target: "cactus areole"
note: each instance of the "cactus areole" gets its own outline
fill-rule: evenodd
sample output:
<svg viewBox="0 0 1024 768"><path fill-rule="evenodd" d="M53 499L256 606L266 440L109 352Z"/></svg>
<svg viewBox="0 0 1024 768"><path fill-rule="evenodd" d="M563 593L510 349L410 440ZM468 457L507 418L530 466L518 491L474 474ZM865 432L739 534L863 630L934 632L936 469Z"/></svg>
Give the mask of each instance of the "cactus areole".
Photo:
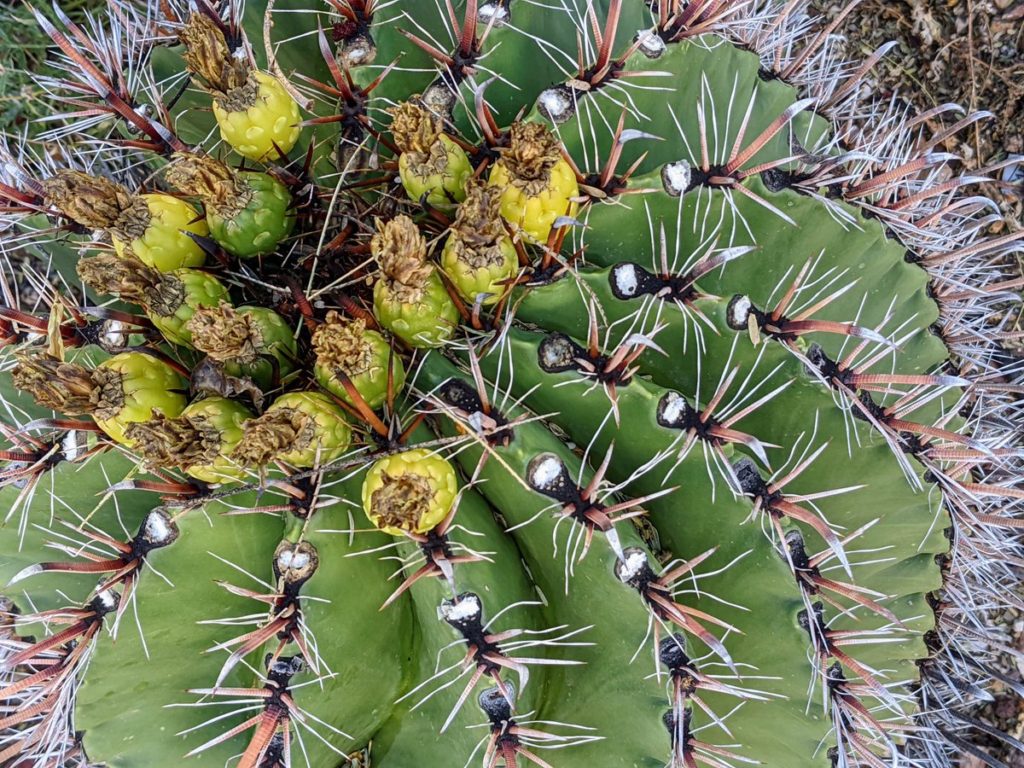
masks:
<svg viewBox="0 0 1024 768"><path fill-rule="evenodd" d="M998 768L997 747L1024 748L976 714L985 700L1024 690L1003 665L989 617L1009 605L1021 550L1020 363L1012 356L1021 281L1011 266L1022 243L943 151L945 107L921 117L871 95L870 66L842 60L838 26L822 27L803 0L569 0L542 4L525 0L282 0L257 4L114 3L82 25L37 16L66 71L40 84L55 111L46 146L0 139L0 228L6 264L28 265L3 287L0 326L0 765L21 768L280 768L454 768L953 768L961 757ZM984 116L955 117L963 130Z"/></svg>

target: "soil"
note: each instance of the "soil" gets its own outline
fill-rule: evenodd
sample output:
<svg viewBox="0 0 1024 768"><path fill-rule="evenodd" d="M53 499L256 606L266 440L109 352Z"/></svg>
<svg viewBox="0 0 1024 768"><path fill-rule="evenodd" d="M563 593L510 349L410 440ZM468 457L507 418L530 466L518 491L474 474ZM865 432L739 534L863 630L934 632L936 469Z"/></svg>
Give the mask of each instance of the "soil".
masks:
<svg viewBox="0 0 1024 768"><path fill-rule="evenodd" d="M988 110L993 116L947 141L944 149L960 156L966 169L979 169L1019 155L1019 162L994 174L1004 183L988 185L987 194L1000 201L1010 221L1006 226L1021 227L1024 204L1024 0L863 0L841 26L841 31L848 37L851 57L864 57L891 40L899 43L875 69L873 76L879 92L887 96L894 93L922 110L948 103L959 103L971 111ZM813 0L817 9L832 19L848 5L847 0ZM941 128L960 119L958 112L937 117L933 127Z"/></svg>
<svg viewBox="0 0 1024 768"><path fill-rule="evenodd" d="M873 76L878 92L886 96L895 95L922 111L947 103L959 103L971 111L988 110L993 116L947 141L944 150L961 156L964 169L976 170L1008 160L1017 161L993 174L998 181L984 186L983 192L999 202L1007 220L996 231L1024 228L1024 15L1024 0L863 0L841 27L849 41L849 56L862 58L891 40L899 43L875 69ZM1024 701L999 683L992 690L994 701L978 709L975 716L1018 739L1024 738ZM1011 608L992 617L992 625L1006 646L1024 654L1024 615ZM985 734L977 734L976 743L1010 768L1024 768L1024 753ZM1003 673L1024 678L1024 659L1005 652L998 661ZM817 9L832 19L848 5L847 0L813 0ZM957 112L939 116L932 127L939 130L963 117ZM966 754L960 761L960 768L987 768L983 760ZM1018 256L1018 266L1024 266L1024 257ZM1024 586L1017 592L1024 600Z"/></svg>

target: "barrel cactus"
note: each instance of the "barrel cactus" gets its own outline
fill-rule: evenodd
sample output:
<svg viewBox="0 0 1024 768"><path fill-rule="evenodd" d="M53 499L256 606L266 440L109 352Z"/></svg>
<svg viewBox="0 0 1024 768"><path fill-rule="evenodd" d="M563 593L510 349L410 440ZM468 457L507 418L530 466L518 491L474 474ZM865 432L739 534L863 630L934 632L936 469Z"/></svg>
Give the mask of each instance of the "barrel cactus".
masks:
<svg viewBox="0 0 1024 768"><path fill-rule="evenodd" d="M1008 350L1021 280L1010 271L1021 234L989 235L1000 213L941 146L951 132L927 127L954 107L916 117L863 85L884 49L860 63L844 60L837 22L823 27L802 0L402 0L271 0L264 4L116 0L86 23L39 21L53 39L62 74L42 79L55 113L40 140L6 137L0 171L4 250L0 571L0 766L277 766L610 768L952 766L962 754L996 767L974 734L1024 747L972 714L993 685L1023 689L993 662L1003 648L986 617L1009 601L1020 550L1020 365Z"/></svg>

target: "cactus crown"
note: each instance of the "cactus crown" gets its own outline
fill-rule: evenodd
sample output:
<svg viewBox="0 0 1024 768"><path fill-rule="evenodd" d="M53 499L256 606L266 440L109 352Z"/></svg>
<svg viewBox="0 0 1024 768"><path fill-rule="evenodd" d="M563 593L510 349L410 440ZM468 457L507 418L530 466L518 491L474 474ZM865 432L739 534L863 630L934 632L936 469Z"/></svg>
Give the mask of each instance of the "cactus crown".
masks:
<svg viewBox="0 0 1024 768"><path fill-rule="evenodd" d="M173 274L163 273L146 265L134 258L126 258L110 255L98 255L81 259L76 266L77 275L91 288L100 293L117 295L124 301L147 306L159 315L172 315L185 300L185 288L181 280Z"/></svg>
<svg viewBox="0 0 1024 768"><path fill-rule="evenodd" d="M1004 604L1021 551L1020 363L1011 357L1021 278L1009 268L1023 235L998 232L995 209L939 148L949 133L887 101L865 95L866 66L842 61L836 29L814 21L804 0L666 0L462 1L285 0L253 5L110 0L109 12L81 26L38 17L59 50L64 78L41 83L58 104L47 150L0 139L0 236L27 264L24 285L0 284L0 584L0 764L20 768L335 767L632 768L952 768L961 752L997 766L972 733L1022 746L975 716L994 683L1019 693L1020 683L999 670L987 611Z"/></svg>
<svg viewBox="0 0 1024 768"><path fill-rule="evenodd" d="M101 418L120 409L124 400L122 385L123 376L119 371L100 368L91 370L83 365L65 362L48 355L21 354L11 372L13 384L19 389L29 393L43 406L68 415L95 414Z"/></svg>
<svg viewBox="0 0 1024 768"><path fill-rule="evenodd" d="M94 229L109 229L124 240L131 241L142 235L148 224L150 216L147 206L141 198L130 193L124 186L102 177L96 177L81 172L62 169L42 183L47 201L58 209L67 217L82 226Z"/></svg>
<svg viewBox="0 0 1024 768"><path fill-rule="evenodd" d="M318 363L332 369L339 369L351 378L367 372L377 364L372 345L365 339L366 323L361 319L347 319L332 309L325 317L325 322L318 327L312 337L311 341Z"/></svg>
<svg viewBox="0 0 1024 768"><path fill-rule="evenodd" d="M228 219L232 218L248 205L252 198L252 189L243 183L239 175L227 165L211 157L184 153L180 153L174 157L165 175L168 183L187 195L201 198L208 210Z"/></svg>
<svg viewBox="0 0 1024 768"><path fill-rule="evenodd" d="M231 104L230 111L236 111L253 103L256 97L255 87L251 77L251 66L242 47L230 48L221 25L207 14L198 11L190 13L178 36L185 47L183 54L185 64L190 72L196 76L227 105Z"/></svg>
<svg viewBox="0 0 1024 768"><path fill-rule="evenodd" d="M223 301L217 308L204 308L195 312L188 325L197 349L203 352L212 359L222 361L235 361L244 363L257 361L264 352L263 330L253 314L239 311Z"/></svg>
<svg viewBox="0 0 1024 768"><path fill-rule="evenodd" d="M371 252L378 263L384 277L403 303L414 304L420 300L424 283L434 271L434 267L427 259L427 242L413 220L407 216L402 215L388 221L378 220L377 229L370 243Z"/></svg>

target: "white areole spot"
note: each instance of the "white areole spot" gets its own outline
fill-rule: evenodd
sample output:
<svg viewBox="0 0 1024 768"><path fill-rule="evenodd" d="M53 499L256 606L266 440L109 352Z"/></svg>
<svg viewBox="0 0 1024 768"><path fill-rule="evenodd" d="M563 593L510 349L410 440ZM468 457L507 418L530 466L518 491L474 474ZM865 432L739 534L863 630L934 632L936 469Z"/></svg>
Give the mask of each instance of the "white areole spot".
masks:
<svg viewBox="0 0 1024 768"><path fill-rule="evenodd" d="M482 611L482 607L476 595L469 594L465 596L457 602L445 603L438 608L444 619L452 621L460 621L471 618L480 616Z"/></svg>
<svg viewBox="0 0 1024 768"><path fill-rule="evenodd" d="M144 528L145 538L149 541L155 544L165 543L174 537L174 532L171 526L170 521L166 514L159 510L154 510L150 512L145 521Z"/></svg>
<svg viewBox="0 0 1024 768"><path fill-rule="evenodd" d="M686 192L690 185L692 178L692 169L690 164L686 160L681 160L676 162L667 164L663 167L662 174L662 178L667 192L674 196L679 196Z"/></svg>
<svg viewBox="0 0 1024 768"><path fill-rule="evenodd" d="M566 120L571 116L573 109L573 103L564 89L560 88L549 88L542 92L538 98L538 106L550 119L557 123Z"/></svg>
<svg viewBox="0 0 1024 768"><path fill-rule="evenodd" d="M666 43L654 30L650 29L638 30L635 38L639 44L638 50L646 56L650 58L658 58L666 51Z"/></svg>
<svg viewBox="0 0 1024 768"><path fill-rule="evenodd" d="M495 26L507 21L509 17L509 11L500 3L487 3L479 7L478 14L478 21L485 23L490 23L493 17Z"/></svg>
<svg viewBox="0 0 1024 768"><path fill-rule="evenodd" d="M686 413L689 408L688 402L682 396L675 392L669 392L665 396L662 402L662 417L665 422L671 423L675 423L680 421Z"/></svg>
<svg viewBox="0 0 1024 768"><path fill-rule="evenodd" d="M365 39L358 39L343 49L342 55L348 65L357 65L365 63L370 59L373 49Z"/></svg>
<svg viewBox="0 0 1024 768"><path fill-rule="evenodd" d="M568 363L573 359L573 350L566 338L559 336L552 336L545 340L541 347L542 365L548 368L559 367Z"/></svg>
<svg viewBox="0 0 1024 768"><path fill-rule="evenodd" d="M101 592L96 596L105 609L112 610L117 607L117 595L112 590L108 589Z"/></svg>
<svg viewBox="0 0 1024 768"><path fill-rule="evenodd" d="M310 565L310 559L308 553L289 549L285 549L279 554L278 559L279 570L283 571L290 570L302 570Z"/></svg>
<svg viewBox="0 0 1024 768"><path fill-rule="evenodd" d="M636 295L639 283L636 265L629 263L626 263L615 266L613 276L617 292L622 296L631 297Z"/></svg>
<svg viewBox="0 0 1024 768"><path fill-rule="evenodd" d="M642 551L636 550L630 550L622 561L618 573L620 579L623 583L627 583L637 577L642 571L647 564L647 557Z"/></svg>
<svg viewBox="0 0 1024 768"><path fill-rule="evenodd" d="M746 325L752 306L751 300L747 296L742 296L731 302L728 308L729 315L727 319L729 325L734 328L742 328Z"/></svg>
<svg viewBox="0 0 1024 768"><path fill-rule="evenodd" d="M118 348L126 345L130 332L128 328L123 322L115 320L111 320L106 323L104 330L104 339L109 346L113 348Z"/></svg>
<svg viewBox="0 0 1024 768"><path fill-rule="evenodd" d="M563 470L563 463L555 454L547 453L537 457L532 461L529 469L530 473L529 481L535 488L548 488L559 478Z"/></svg>

